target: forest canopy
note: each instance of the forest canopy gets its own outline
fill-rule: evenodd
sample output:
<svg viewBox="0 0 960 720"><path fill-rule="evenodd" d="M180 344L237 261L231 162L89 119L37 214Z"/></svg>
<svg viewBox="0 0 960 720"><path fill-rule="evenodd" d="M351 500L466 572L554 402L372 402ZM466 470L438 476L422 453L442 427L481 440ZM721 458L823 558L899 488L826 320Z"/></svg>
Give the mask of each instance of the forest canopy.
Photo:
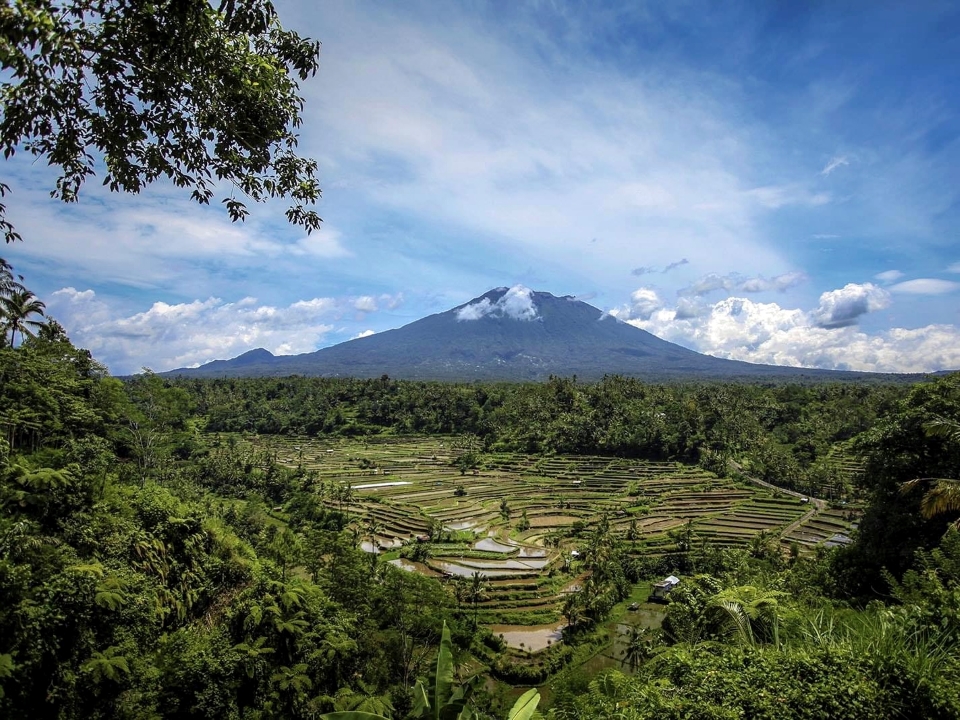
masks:
<svg viewBox="0 0 960 720"><path fill-rule="evenodd" d="M270 0L156 0L144 3L121 0L19 0L0 4L0 145L6 159L22 150L58 169L59 176L50 195L66 202L76 202L84 183L97 174L111 191L136 193L162 177L188 192L194 201L207 205L218 193L232 220L245 219L249 211L237 194L258 203L276 197L292 199L287 220L310 231L319 228L320 218L312 207L320 197L316 161L298 156L296 128L301 124L302 101L298 84L318 71L319 44L282 27ZM21 238L0 202L0 227L8 243ZM0 183L0 197L12 189Z"/></svg>

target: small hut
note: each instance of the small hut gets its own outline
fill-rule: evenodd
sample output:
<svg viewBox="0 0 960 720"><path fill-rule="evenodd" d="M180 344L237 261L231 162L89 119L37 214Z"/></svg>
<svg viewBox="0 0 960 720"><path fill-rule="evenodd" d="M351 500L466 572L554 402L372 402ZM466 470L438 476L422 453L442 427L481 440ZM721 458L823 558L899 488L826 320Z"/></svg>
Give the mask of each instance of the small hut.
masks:
<svg viewBox="0 0 960 720"><path fill-rule="evenodd" d="M653 599L666 599L669 594L677 585L681 581L676 576L670 575L662 581L654 584L651 597Z"/></svg>

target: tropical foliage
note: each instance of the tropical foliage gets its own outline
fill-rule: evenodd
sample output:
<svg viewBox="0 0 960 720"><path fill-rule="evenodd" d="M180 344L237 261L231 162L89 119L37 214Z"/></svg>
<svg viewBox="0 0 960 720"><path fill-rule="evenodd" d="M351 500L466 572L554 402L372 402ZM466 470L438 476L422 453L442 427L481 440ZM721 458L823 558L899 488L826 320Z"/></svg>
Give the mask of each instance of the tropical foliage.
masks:
<svg viewBox="0 0 960 720"><path fill-rule="evenodd" d="M497 386L303 379L176 381L147 372L123 381L113 378L48 317L40 327L21 325L0 352L0 713L13 718L435 718L668 718L957 717L960 712L960 532L952 527L960 512L934 490L960 476L960 448L954 431L960 414L960 375L905 388L880 386L648 386L614 377L592 386L557 379L543 385ZM634 457L694 459L734 473L733 463L776 480L781 469L805 490L825 458L855 456L859 468L838 492L867 502L856 540L849 548L788 553L776 537L760 534L742 547L709 547L687 522L668 535L674 549L653 555L603 512L570 530L580 549L575 590L566 594L564 640L538 656L510 650L480 622L479 607L502 588L481 573L446 583L402 570L356 548L363 538L375 545L383 527L351 518L355 488L319 481L303 463L281 464L266 447L242 442L230 430L338 435L444 430L477 468L494 449L621 454ZM630 629L621 640L617 671L587 676L584 663L606 643L607 623L619 616L640 581L668 571L683 575L664 610L664 625ZM508 699L486 689L491 677L549 685L550 708L542 708L535 689ZM0 277L5 297L28 292L6 263ZM512 528L524 512L505 507ZM430 540L442 541L445 529L431 527ZM921 489L918 477L938 480Z"/></svg>

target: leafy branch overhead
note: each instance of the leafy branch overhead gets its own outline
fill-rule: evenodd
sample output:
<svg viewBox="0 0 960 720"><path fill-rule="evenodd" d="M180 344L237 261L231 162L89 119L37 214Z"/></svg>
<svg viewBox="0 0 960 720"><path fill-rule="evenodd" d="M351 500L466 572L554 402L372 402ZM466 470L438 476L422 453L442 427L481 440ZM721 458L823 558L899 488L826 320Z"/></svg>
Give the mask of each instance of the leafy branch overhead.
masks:
<svg viewBox="0 0 960 720"><path fill-rule="evenodd" d="M84 182L104 167L103 185L116 192L136 193L155 180L165 178L190 191L191 199L206 205L218 194L234 222L249 215L245 200L260 202L280 197L294 201L286 213L288 220L312 232L322 222L312 207L320 197L316 161L298 156L296 130L302 123L303 102L298 83L317 73L320 44L283 28L270 0L162 0L127 2L120 0L21 0L0 6L0 147L7 159L21 149L60 169L52 197L75 203ZM0 202L0 229L8 242L21 239ZM11 189L0 183L0 199Z"/></svg>

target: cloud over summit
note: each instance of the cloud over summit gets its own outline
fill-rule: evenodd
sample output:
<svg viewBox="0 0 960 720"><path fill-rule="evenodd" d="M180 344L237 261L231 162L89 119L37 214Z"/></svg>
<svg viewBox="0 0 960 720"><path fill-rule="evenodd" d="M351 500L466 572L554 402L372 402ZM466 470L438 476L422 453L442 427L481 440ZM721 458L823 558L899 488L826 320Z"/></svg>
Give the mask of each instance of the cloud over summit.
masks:
<svg viewBox="0 0 960 720"><path fill-rule="evenodd" d="M539 319L539 314L533 299L533 291L521 285L515 285L507 290L497 301L492 302L486 297L479 301L465 306L457 310L456 317L458 321L469 321L478 320L486 316L510 318L515 320L528 321Z"/></svg>

